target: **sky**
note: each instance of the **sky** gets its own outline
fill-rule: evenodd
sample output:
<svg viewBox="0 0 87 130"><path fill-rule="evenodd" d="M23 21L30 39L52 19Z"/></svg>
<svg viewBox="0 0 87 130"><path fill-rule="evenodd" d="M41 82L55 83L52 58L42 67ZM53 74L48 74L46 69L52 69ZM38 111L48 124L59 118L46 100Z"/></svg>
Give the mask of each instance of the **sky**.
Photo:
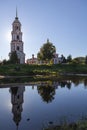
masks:
<svg viewBox="0 0 87 130"><path fill-rule="evenodd" d="M6 59L10 59L8 55L10 51L11 34L12 28L12 24L15 18L16 14L16 8L17 6L18 14L18 18L22 25L23 38L24 46L24 52L26 55L26 59L32 57L32 54L34 54L36 58L36 56L40 49L47 40L49 37L49 41L53 43L53 44L56 48L56 53L58 53L60 57L62 53L65 57L66 57L71 54L73 58L75 57L82 56L86 56L87 54L87 0L1 0L0 3L0 60Z"/></svg>

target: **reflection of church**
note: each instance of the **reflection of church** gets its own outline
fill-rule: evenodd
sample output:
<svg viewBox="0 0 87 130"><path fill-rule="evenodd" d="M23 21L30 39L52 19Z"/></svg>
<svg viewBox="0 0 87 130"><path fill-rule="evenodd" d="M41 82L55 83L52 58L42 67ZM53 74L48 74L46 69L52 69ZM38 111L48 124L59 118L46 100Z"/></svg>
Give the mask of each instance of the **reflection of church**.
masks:
<svg viewBox="0 0 87 130"><path fill-rule="evenodd" d="M10 88L11 98L12 107L13 119L15 123L17 126L18 128L19 123L21 120L21 113L23 109L22 106L24 99L23 98L23 94L25 90L25 87L24 86L20 86L18 87L14 87Z"/></svg>

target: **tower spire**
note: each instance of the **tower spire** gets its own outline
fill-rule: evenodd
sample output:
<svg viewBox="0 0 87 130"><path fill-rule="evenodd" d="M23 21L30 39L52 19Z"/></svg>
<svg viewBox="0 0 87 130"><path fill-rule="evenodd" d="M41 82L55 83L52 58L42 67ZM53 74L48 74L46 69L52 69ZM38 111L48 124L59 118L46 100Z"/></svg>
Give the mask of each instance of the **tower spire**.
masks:
<svg viewBox="0 0 87 130"><path fill-rule="evenodd" d="M18 19L18 15L17 6L16 9L16 19Z"/></svg>

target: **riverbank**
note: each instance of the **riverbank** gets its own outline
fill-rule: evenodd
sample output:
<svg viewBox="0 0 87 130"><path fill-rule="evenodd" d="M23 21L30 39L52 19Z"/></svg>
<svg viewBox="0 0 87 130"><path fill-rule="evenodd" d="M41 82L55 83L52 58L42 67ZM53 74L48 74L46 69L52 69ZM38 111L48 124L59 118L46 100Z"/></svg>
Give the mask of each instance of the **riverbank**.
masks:
<svg viewBox="0 0 87 130"><path fill-rule="evenodd" d="M43 129L46 130L87 130L87 123L84 124L82 123L78 124L73 124L61 126L56 126L51 128Z"/></svg>
<svg viewBox="0 0 87 130"><path fill-rule="evenodd" d="M81 80L85 80L86 82L87 78L87 65L83 64L79 65L81 64L66 64L50 65L21 65L17 64L15 65L1 65L0 68L0 85L3 84L18 83L22 84L23 83L27 84L26 83L42 81L54 81L52 82L56 81L59 82L57 81L70 80L68 81L73 80L75 81L76 79L79 83L79 79Z"/></svg>
<svg viewBox="0 0 87 130"><path fill-rule="evenodd" d="M61 125L56 125L56 126L52 124L48 126L50 127L42 129L45 130L87 130L87 120L82 120L80 121L79 121L75 123L71 123L69 124L65 123Z"/></svg>
<svg viewBox="0 0 87 130"><path fill-rule="evenodd" d="M25 77L30 76L30 77L33 76L45 76L43 77L48 76L62 76L60 75L71 76L69 75L74 76L72 75L81 76L87 76L87 65L85 64L65 64L49 65L28 65L24 64L24 65L17 64L15 65L0 65L0 76L1 74L0 78L5 78L13 76L13 77L15 76L19 77L18 76L24 77L22 76L27 76Z"/></svg>

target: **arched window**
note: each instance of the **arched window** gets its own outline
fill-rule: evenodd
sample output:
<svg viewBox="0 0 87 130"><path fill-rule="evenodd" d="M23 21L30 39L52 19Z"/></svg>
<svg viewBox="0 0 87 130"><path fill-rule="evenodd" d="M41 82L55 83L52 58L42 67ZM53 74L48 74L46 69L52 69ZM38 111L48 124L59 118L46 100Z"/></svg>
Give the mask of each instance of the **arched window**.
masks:
<svg viewBox="0 0 87 130"><path fill-rule="evenodd" d="M17 46L17 50L19 50L19 46Z"/></svg>
<svg viewBox="0 0 87 130"><path fill-rule="evenodd" d="M17 35L17 40L19 40L19 35Z"/></svg>
<svg viewBox="0 0 87 130"><path fill-rule="evenodd" d="M17 97L19 100L19 95Z"/></svg>
<svg viewBox="0 0 87 130"><path fill-rule="evenodd" d="M18 26L16 28L18 31Z"/></svg>

